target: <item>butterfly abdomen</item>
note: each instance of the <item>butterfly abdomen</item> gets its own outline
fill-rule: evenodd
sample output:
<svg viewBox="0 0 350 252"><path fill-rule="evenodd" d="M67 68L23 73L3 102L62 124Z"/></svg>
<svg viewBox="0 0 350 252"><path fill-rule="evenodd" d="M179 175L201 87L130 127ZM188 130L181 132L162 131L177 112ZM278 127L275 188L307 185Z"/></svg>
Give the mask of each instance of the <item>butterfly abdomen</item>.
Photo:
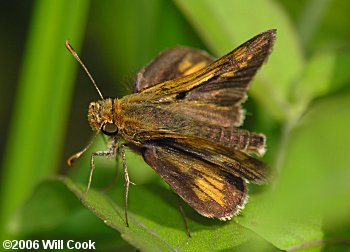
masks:
<svg viewBox="0 0 350 252"><path fill-rule="evenodd" d="M250 154L253 153L260 156L264 155L265 149L265 136L254 132L250 132L247 130L234 127L227 128L225 127L214 127L204 127L198 131L198 136L209 140L221 145L229 147L246 152Z"/></svg>

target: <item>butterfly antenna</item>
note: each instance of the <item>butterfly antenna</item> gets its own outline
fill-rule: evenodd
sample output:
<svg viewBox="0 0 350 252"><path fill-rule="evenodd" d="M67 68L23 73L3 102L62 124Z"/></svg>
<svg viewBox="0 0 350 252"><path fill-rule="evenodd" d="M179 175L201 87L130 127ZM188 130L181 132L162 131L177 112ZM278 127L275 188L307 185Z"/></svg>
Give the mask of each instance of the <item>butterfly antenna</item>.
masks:
<svg viewBox="0 0 350 252"><path fill-rule="evenodd" d="M102 100L104 99L102 94L97 85L95 81L86 67L79 57L78 55L71 45L70 45L68 40L66 40L65 46L74 57L80 64L83 68L89 77L96 89L98 93Z"/></svg>

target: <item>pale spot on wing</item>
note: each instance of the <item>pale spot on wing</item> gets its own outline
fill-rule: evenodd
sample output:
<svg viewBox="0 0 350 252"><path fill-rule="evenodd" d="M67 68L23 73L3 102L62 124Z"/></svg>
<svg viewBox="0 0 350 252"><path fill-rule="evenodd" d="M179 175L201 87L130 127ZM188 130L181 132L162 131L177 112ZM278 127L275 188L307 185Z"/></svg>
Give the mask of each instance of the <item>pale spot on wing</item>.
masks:
<svg viewBox="0 0 350 252"><path fill-rule="evenodd" d="M235 55L238 55L236 56L241 55L243 56L246 52L247 50L247 47L243 47L245 46L238 48L235 50Z"/></svg>
<svg viewBox="0 0 350 252"><path fill-rule="evenodd" d="M229 72L227 72L220 75L220 77L227 78L231 78L235 76L235 72L233 71Z"/></svg>
<svg viewBox="0 0 350 252"><path fill-rule="evenodd" d="M195 181L195 185L199 188L200 192L199 195L195 192L198 197L202 197L205 201L209 201L207 200L212 199L217 202L220 206L224 207L225 206L224 201L224 196L222 192L220 191L224 186L225 185L217 181L215 183L216 185L213 184L207 180L208 177L204 176L206 177L201 177L196 179ZM206 194L205 197L201 194ZM215 187L218 185L218 188Z"/></svg>
<svg viewBox="0 0 350 252"><path fill-rule="evenodd" d="M218 189L221 190L223 190L224 186L224 184L219 181L218 180L211 177L205 176L203 177L208 181L214 186Z"/></svg>
<svg viewBox="0 0 350 252"><path fill-rule="evenodd" d="M204 201L204 202L209 200L210 198L202 191L196 187L194 187L192 188L197 197L202 201Z"/></svg>
<svg viewBox="0 0 350 252"><path fill-rule="evenodd" d="M209 62L203 61L201 62L200 62L194 65L190 68L185 71L187 72L184 72L184 75L188 75L198 71L205 67L208 63Z"/></svg>
<svg viewBox="0 0 350 252"><path fill-rule="evenodd" d="M191 67L192 63L193 62L191 62L187 59L183 59L185 60L182 60L180 64L178 66L179 73L180 71L181 73L185 71L190 67Z"/></svg>
<svg viewBox="0 0 350 252"><path fill-rule="evenodd" d="M239 68L242 68L240 69L247 67L248 65L248 61L245 61L239 64Z"/></svg>

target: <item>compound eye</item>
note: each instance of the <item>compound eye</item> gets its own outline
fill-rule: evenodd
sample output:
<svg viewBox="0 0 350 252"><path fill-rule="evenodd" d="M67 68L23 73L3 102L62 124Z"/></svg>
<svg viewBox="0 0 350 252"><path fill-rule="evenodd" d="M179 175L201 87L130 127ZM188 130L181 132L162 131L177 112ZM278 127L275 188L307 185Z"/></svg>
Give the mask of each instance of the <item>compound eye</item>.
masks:
<svg viewBox="0 0 350 252"><path fill-rule="evenodd" d="M108 123L104 124L102 128L102 132L107 135L114 135L118 133L118 129L116 125L112 123Z"/></svg>

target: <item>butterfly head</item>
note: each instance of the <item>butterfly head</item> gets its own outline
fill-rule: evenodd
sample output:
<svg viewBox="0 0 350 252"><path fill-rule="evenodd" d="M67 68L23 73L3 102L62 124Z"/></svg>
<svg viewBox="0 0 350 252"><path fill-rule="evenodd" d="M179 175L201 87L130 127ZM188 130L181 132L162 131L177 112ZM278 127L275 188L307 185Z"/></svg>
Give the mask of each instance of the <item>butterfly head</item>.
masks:
<svg viewBox="0 0 350 252"><path fill-rule="evenodd" d="M88 120L90 125L93 130L100 130L106 135L116 135L118 132L118 128L116 124L115 117L115 113L114 109L115 105L115 99L107 98L109 99L98 100L100 101L95 102L91 102L88 109Z"/></svg>

